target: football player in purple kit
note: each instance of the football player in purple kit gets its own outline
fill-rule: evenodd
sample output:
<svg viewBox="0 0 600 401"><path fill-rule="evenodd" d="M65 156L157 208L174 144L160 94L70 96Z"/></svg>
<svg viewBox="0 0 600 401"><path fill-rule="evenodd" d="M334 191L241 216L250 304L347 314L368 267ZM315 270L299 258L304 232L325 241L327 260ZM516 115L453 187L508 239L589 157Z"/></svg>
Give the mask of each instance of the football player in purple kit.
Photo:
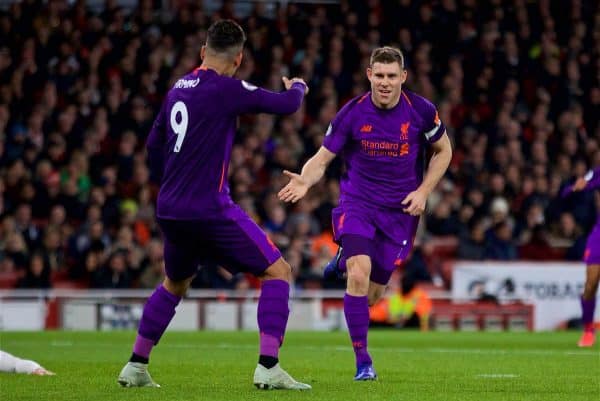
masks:
<svg viewBox="0 0 600 401"><path fill-rule="evenodd" d="M147 369L150 352L158 342L174 315L176 308L202 262L213 261L233 272L251 272L263 280L258 306L258 324L260 332L260 356L254 375L254 383L257 387L305 390L312 387L294 380L278 363L278 352L283 340L289 313L288 304L291 269L278 250L252 219L230 199L227 174L238 115L242 113L262 113L289 114L297 111L308 89L303 80L282 78L287 91L273 93L232 77L241 64L245 33L238 24L230 20L214 22L208 29L206 45L201 49L202 65L178 80L168 92L150 133L146 145L151 173L160 183L157 205L157 221L164 236L165 280L153 293L145 305L130 360L121 371L117 381L125 387L158 387L149 374Z"/></svg>
<svg viewBox="0 0 600 401"><path fill-rule="evenodd" d="M347 286L344 301L344 311L356 359L356 380L375 380L377 376L367 349L367 335L369 324L369 307L382 296L393 271L408 255L412 247L419 217L424 211L427 198L447 169L452 156L451 144L433 104L422 97L401 88L407 77L402 51L389 47L381 47L372 52L369 67L366 72L371 85L371 91L350 101L339 111L326 132L322 147L304 165L300 174L283 171L291 180L278 194L282 201L295 202L304 196L309 188L320 180L330 162L339 154L345 164L346 170L341 180L341 193L338 207L332 211L334 238L341 246L341 252L333 268L347 272ZM433 153L426 174L423 178L424 153L426 145L432 148Z"/></svg>
<svg viewBox="0 0 600 401"><path fill-rule="evenodd" d="M594 345L595 340L594 316L596 304L596 295L600 279L600 213L596 222L588 237L584 254L584 261L587 265L586 272L586 279L583 293L581 297L582 318L582 322L584 329L583 333L578 343L579 347L590 347ZM562 192L562 196L564 197L574 192L594 190L600 188L600 167L596 167L595 169L591 170L583 177L578 178L574 183L566 187Z"/></svg>

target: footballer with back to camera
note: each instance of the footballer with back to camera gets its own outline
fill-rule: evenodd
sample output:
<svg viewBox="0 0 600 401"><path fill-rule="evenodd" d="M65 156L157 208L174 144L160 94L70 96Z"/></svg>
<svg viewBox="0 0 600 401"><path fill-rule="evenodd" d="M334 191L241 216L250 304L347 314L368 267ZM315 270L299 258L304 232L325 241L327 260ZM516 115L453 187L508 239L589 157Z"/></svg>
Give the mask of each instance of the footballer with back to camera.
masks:
<svg viewBox="0 0 600 401"><path fill-rule="evenodd" d="M282 77L286 91L277 94L232 77L241 63L245 34L242 28L233 20L221 20L213 23L208 29L206 42L201 51L202 64L176 82L168 92L148 137L146 145L151 173L160 186L157 202L157 221L164 237L165 280L152 294L145 304L131 357L118 376L118 382L124 387L158 387L148 372L149 353L159 341L175 313L175 308L187 290L201 263L214 262L233 272L249 272L260 278L262 283L257 315L260 343L259 360L254 373L253 382L258 388L308 390L311 386L294 380L279 364L278 353L283 341L289 313L288 305L291 273L290 265L281 257L281 253L257 225L230 197L227 174L238 115L245 113L260 113L289 114L298 110L308 89L303 79Z"/></svg>

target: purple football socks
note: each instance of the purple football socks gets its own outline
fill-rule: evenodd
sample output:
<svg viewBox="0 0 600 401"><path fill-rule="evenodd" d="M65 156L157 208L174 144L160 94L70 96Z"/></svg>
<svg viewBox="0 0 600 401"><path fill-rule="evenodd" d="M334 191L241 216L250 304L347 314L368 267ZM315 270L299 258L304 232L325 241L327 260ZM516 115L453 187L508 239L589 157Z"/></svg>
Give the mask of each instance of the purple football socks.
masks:
<svg viewBox="0 0 600 401"><path fill-rule="evenodd" d="M369 317L368 296L353 296L346 293L344 297L344 311L349 332L355 354L357 367L373 364L371 358L367 350L367 337L369 325Z"/></svg>
<svg viewBox="0 0 600 401"><path fill-rule="evenodd" d="M143 358L148 359L152 349L155 344L153 340L147 339L138 334L135 341L133 349L134 354Z"/></svg>
<svg viewBox="0 0 600 401"><path fill-rule="evenodd" d="M596 303L596 299L594 296L592 299L586 300L581 297L582 317L582 323L586 329L589 327L593 327L593 321Z"/></svg>
<svg viewBox="0 0 600 401"><path fill-rule="evenodd" d="M138 335L134 344L133 353L143 358L148 358L152 349L158 342L175 314L175 308L179 303L182 298L170 293L161 285L156 289L148 300L144 308L138 331Z"/></svg>
<svg viewBox="0 0 600 401"><path fill-rule="evenodd" d="M286 328L289 314L289 309L288 305L289 297L289 283L283 280L267 280L262 283L261 294L259 298L257 317L260 334L260 355L268 356L276 358L278 357L279 348L282 343Z"/></svg>

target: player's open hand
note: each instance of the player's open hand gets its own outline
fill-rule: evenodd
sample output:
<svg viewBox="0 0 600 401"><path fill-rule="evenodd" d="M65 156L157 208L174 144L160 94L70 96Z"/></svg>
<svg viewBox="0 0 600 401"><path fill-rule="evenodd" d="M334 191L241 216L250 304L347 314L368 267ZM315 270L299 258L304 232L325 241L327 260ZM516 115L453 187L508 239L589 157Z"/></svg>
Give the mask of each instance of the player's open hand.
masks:
<svg viewBox="0 0 600 401"><path fill-rule="evenodd" d="M55 373L45 369L46 368L40 367L31 372L32 375L45 376L54 376L55 374Z"/></svg>
<svg viewBox="0 0 600 401"><path fill-rule="evenodd" d="M281 201L294 203L304 197L308 190L309 186L300 175L286 170L284 170L283 174L290 178L290 182L283 188L278 192L278 197Z"/></svg>
<svg viewBox="0 0 600 401"><path fill-rule="evenodd" d="M426 204L427 196L423 191L415 190L407 195L403 201L401 202L404 207L403 211L413 216L420 216L424 212Z"/></svg>
<svg viewBox="0 0 600 401"><path fill-rule="evenodd" d="M579 177L575 182L572 189L575 192L583 190L587 185L587 181L583 177Z"/></svg>
<svg viewBox="0 0 600 401"><path fill-rule="evenodd" d="M305 88L304 95L308 94L309 90L308 86L304 80L300 78L296 77L290 79L286 77L282 77L282 80L287 91L291 88L294 83L301 83L303 84Z"/></svg>

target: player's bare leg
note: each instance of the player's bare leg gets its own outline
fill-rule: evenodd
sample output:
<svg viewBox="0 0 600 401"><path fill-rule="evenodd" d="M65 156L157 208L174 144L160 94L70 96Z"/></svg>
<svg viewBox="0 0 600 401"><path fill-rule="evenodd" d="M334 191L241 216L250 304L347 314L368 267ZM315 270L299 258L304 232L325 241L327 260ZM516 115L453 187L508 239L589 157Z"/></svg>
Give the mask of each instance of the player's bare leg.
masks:
<svg viewBox="0 0 600 401"><path fill-rule="evenodd" d="M384 285L376 283L372 281L371 281L369 285L368 294L368 300L369 306L372 306L380 300L383 296L388 285Z"/></svg>
<svg viewBox="0 0 600 401"><path fill-rule="evenodd" d="M161 387L151 377L148 371L148 363L151 350L157 343L175 314L175 308L189 287L193 277L182 280L172 280L167 277L161 286L156 289L146 303L139 326L138 333L130 360L121 371L118 378L118 383L125 387Z"/></svg>
<svg viewBox="0 0 600 401"><path fill-rule="evenodd" d="M262 389L282 389L305 390L311 389L310 385L296 381L280 366L278 358L279 349L282 345L289 314L289 283L291 279L291 269L289 264L280 258L269 267L261 277L262 281L261 294L259 299L257 317L260 335L260 351L259 362L255 370L253 381L256 387Z"/></svg>
<svg viewBox="0 0 600 401"><path fill-rule="evenodd" d="M357 370L354 379L358 381L371 380L375 380L377 377L372 365L372 360L367 349L368 342L367 340L369 324L369 292L371 265L370 257L366 255L358 255L348 258L346 262L347 274L347 289L344 298L344 311L349 332L355 354Z"/></svg>
<svg viewBox="0 0 600 401"><path fill-rule="evenodd" d="M583 347L589 347L593 346L595 342L594 315L596 303L596 295L600 278L600 264L591 264L587 266L586 273L586 278L584 290L581 298L582 314L582 322L584 327L584 331L578 343L578 346Z"/></svg>

